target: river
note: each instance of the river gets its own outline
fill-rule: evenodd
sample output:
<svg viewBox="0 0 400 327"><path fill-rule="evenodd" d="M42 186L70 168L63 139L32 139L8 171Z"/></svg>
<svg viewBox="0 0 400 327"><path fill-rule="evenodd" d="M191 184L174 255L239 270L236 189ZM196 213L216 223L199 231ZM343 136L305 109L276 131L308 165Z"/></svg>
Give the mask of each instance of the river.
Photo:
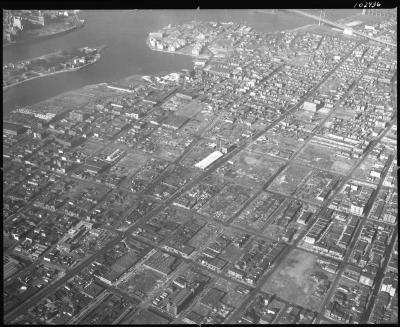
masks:
<svg viewBox="0 0 400 327"><path fill-rule="evenodd" d="M270 32L295 28L316 22L308 18L288 13L268 14L258 12L254 10L137 10L133 11L121 10L86 10L79 13L80 18L85 19L86 23L83 28L49 39L27 44L16 45L3 48L3 64L16 61L39 56L62 48L108 45L102 52L101 59L97 62L78 71L55 75L30 81L7 90L3 94L3 115L18 106L27 106L71 90L83 87L85 85L118 80L125 77L136 74L147 75L162 72L171 72L192 67L192 57L164 53L150 50L146 44L145 40L149 32L157 30L169 24L179 24L193 20L206 21L232 21L245 24L261 32ZM330 17L337 19L355 14L354 10L331 11Z"/></svg>

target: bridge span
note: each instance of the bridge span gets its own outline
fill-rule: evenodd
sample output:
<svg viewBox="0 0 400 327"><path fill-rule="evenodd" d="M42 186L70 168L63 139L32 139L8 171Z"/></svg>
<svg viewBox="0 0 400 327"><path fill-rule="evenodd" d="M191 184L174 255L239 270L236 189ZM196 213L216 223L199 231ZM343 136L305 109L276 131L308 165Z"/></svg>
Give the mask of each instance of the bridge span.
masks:
<svg viewBox="0 0 400 327"><path fill-rule="evenodd" d="M366 34L350 28L348 26L337 23L325 18L322 18L313 14L305 12L301 10L293 9L285 9L288 11L302 15L322 22L340 29L349 29L353 32L352 33L372 40L389 46L396 47L397 45L393 43L370 36Z"/></svg>

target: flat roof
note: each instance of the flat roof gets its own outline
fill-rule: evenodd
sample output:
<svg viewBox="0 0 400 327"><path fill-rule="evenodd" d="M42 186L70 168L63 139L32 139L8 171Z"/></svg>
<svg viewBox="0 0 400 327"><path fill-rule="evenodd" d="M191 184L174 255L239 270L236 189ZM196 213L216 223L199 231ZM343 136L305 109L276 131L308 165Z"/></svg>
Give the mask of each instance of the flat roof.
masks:
<svg viewBox="0 0 400 327"><path fill-rule="evenodd" d="M215 151L199 162L195 164L195 167L202 169L204 169L208 167L208 166L219 158L223 156L222 152L218 151Z"/></svg>

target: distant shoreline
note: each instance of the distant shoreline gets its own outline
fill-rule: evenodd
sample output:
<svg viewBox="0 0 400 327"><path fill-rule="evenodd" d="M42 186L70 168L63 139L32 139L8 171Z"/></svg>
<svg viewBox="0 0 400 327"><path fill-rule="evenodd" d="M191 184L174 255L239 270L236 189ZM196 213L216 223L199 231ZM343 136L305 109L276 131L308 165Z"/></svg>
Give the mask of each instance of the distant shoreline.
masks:
<svg viewBox="0 0 400 327"><path fill-rule="evenodd" d="M20 45L30 43L41 40L49 39L61 35L66 34L75 30L81 28L86 24L84 23L80 23L66 29L53 33L45 35L34 36L34 37L26 39L27 40L22 40L10 42L5 44L3 42L3 48Z"/></svg>
<svg viewBox="0 0 400 327"><path fill-rule="evenodd" d="M208 59L212 56L200 55L195 55L191 53L185 53L178 50L176 51L171 51L163 49L158 49L154 47L153 47L149 44L148 37L146 39L146 43L151 50L166 53L173 54L184 55L196 58L199 58Z"/></svg>
<svg viewBox="0 0 400 327"><path fill-rule="evenodd" d="M176 51L171 51L163 49L157 49L157 48L150 45L149 41L149 37L146 38L146 43L151 50L165 53L183 55L189 56L198 59L209 59L213 57L214 56L200 55L195 55L191 53L185 53L178 50ZM311 27L316 25L315 23L313 24L309 24L298 27L291 29L281 30L279 31L269 32L265 34L273 34L284 33L293 32Z"/></svg>
<svg viewBox="0 0 400 327"><path fill-rule="evenodd" d="M64 73L77 71L98 61L97 59L96 61L88 63L82 66L75 68L67 69L59 71L53 72L46 74L38 76L35 76L13 84L9 85L3 87L3 92L13 87L24 83L32 80L47 77L53 75Z"/></svg>
<svg viewBox="0 0 400 327"><path fill-rule="evenodd" d="M89 62L79 67L74 68L70 68L54 72L48 73L41 75L32 77L9 85L3 86L3 92L7 91L13 87L35 79L42 78L54 75L63 73L79 71L81 69L87 66L91 65L95 63L101 59L101 56L100 51L106 47L105 45L102 46L98 48L98 49L100 57L92 62ZM40 56L42 57L37 57L37 58L41 58L45 56ZM48 55L50 55L58 52L55 52ZM36 58L32 58L35 59L37 59Z"/></svg>

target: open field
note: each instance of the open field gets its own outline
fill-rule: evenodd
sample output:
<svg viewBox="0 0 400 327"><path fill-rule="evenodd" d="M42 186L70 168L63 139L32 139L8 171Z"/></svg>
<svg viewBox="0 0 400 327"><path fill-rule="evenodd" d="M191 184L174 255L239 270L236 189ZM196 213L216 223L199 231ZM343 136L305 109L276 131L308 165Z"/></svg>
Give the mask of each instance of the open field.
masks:
<svg viewBox="0 0 400 327"><path fill-rule="evenodd" d="M301 183L312 171L312 169L304 166L296 165L291 165L284 170L284 171L279 174L268 188L270 190L279 192L288 195L293 195L297 188Z"/></svg>
<svg viewBox="0 0 400 327"><path fill-rule="evenodd" d="M339 108L336 108L332 116L332 117L336 117L341 119L345 119L352 120L356 116L356 112L355 112L352 110L346 110L342 107L337 107Z"/></svg>
<svg viewBox="0 0 400 327"><path fill-rule="evenodd" d="M311 61L312 57L313 56L305 55L298 55L298 56L291 58L286 62L291 65L303 66L307 64Z"/></svg>
<svg viewBox="0 0 400 327"><path fill-rule="evenodd" d="M320 111L323 109L315 113L304 110L300 110L294 113L293 116L296 120L300 121L310 130L318 125L326 116L327 115Z"/></svg>
<svg viewBox="0 0 400 327"><path fill-rule="evenodd" d="M183 116L188 118L192 118L193 117L203 109L203 105L200 101L196 100L192 100L191 102L178 108L178 109L175 113L176 115Z"/></svg>
<svg viewBox="0 0 400 327"><path fill-rule="evenodd" d="M303 142L291 137L287 137L277 134L273 134L272 132L268 132L249 145L248 150L253 152L267 154L282 158L287 159L291 158L294 154L301 146Z"/></svg>
<svg viewBox="0 0 400 327"><path fill-rule="evenodd" d="M119 287L122 291L126 292L130 295L135 295L140 298L145 299L160 286L163 282L164 277L160 274L150 269L144 268L140 268L133 276L126 281L120 284Z"/></svg>
<svg viewBox="0 0 400 327"><path fill-rule="evenodd" d="M220 168L218 172L222 173L226 179L241 185L252 187L260 186L266 182L284 163L284 161L270 156L244 151L242 151L230 161Z"/></svg>
<svg viewBox="0 0 400 327"><path fill-rule="evenodd" d="M353 178L362 181L364 181L375 184L379 184L380 178L376 178L370 179L370 174L374 167L376 163L377 163L375 158L371 155L368 155L366 159L360 164L354 172L353 174Z"/></svg>
<svg viewBox="0 0 400 327"><path fill-rule="evenodd" d="M316 261L318 256L296 249L291 251L271 277L267 283L263 286L262 290L269 293L273 293L285 300L315 311L319 311L325 294L328 290L333 279L333 275L326 272L319 268ZM318 275L317 279L311 276ZM320 292L320 297L316 294Z"/></svg>
<svg viewBox="0 0 400 327"><path fill-rule="evenodd" d="M336 78L331 78L329 79L321 85L320 90L321 93L325 93L335 89L340 85L340 80L339 80Z"/></svg>
<svg viewBox="0 0 400 327"><path fill-rule="evenodd" d="M148 158L148 156L143 153L139 151L131 151L133 152L128 152L126 156L125 156L117 163L116 167L125 167L128 171L129 174L133 174L142 168L146 162Z"/></svg>
<svg viewBox="0 0 400 327"><path fill-rule="evenodd" d="M73 92L69 92L64 95L59 97L58 99L61 101L63 101L67 104L71 105L72 104L78 106L82 106L87 104L90 102L91 98L89 95L82 94L77 91Z"/></svg>
<svg viewBox="0 0 400 327"><path fill-rule="evenodd" d="M338 151L332 148L320 145L314 144L308 144L301 152L298 157L299 161L301 161L314 167L332 171L340 174L345 175L349 172L355 163L357 159L348 159L344 157L337 156Z"/></svg>
<svg viewBox="0 0 400 327"><path fill-rule="evenodd" d="M182 128L183 132L196 135L196 134L200 134L207 128L208 128L213 119L215 119L214 115L212 115L208 113L204 113L200 112L201 113L198 113L187 122Z"/></svg>
<svg viewBox="0 0 400 327"><path fill-rule="evenodd" d="M88 156L90 156L100 149L103 145L100 144L96 142L90 141L86 141L80 148L79 146L79 151L84 154Z"/></svg>

